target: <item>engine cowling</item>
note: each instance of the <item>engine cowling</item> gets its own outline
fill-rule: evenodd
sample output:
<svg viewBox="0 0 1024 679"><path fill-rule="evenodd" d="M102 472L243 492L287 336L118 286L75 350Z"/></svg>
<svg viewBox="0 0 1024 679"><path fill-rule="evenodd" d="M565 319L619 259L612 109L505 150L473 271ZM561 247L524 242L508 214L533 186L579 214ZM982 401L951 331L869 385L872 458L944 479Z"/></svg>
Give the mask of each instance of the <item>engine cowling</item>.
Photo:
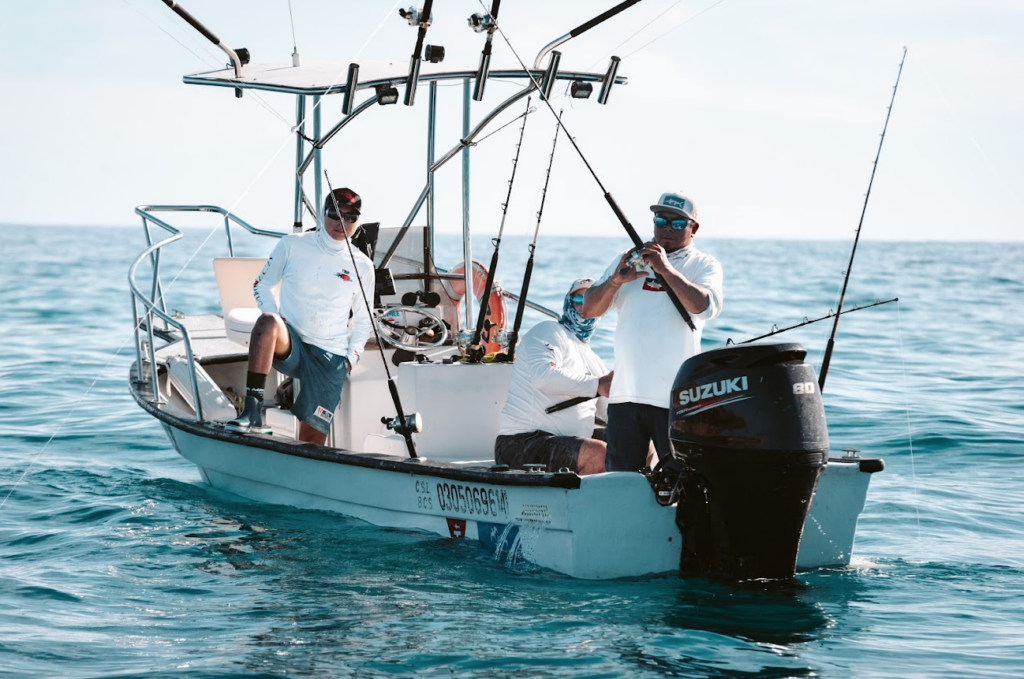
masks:
<svg viewBox="0 0 1024 679"><path fill-rule="evenodd" d="M794 576L800 539L817 482L827 463L828 437L822 402L813 368L803 360L807 351L797 343L732 346L702 353L686 361L679 370L671 392L670 435L676 456L684 463L676 520L683 537L680 571L691 576L703 574L730 579L785 578Z"/></svg>

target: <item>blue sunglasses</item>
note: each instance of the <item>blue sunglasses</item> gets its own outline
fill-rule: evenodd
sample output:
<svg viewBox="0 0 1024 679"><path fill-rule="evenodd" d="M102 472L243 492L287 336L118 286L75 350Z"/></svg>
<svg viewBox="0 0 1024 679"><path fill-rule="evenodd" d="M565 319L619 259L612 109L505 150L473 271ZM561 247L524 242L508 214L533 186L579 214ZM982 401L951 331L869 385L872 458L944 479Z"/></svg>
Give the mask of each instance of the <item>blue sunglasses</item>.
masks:
<svg viewBox="0 0 1024 679"><path fill-rule="evenodd" d="M669 226L676 231L682 231L694 223L693 220L685 219L678 219L670 221L660 217L654 217L654 223L657 228L665 228Z"/></svg>
<svg viewBox="0 0 1024 679"><path fill-rule="evenodd" d="M583 294L578 293L573 295L570 299L572 304L579 305L583 304L585 298Z"/></svg>

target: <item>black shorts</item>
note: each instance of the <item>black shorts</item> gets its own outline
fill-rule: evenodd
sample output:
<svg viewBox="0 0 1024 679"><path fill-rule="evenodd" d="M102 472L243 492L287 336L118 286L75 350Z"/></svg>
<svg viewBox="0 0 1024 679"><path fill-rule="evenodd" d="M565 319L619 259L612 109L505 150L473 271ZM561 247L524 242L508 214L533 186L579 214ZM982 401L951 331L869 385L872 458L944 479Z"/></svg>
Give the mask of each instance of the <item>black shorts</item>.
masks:
<svg viewBox="0 0 1024 679"><path fill-rule="evenodd" d="M495 443L495 461L499 464L505 464L513 468L524 469L526 464L544 464L547 472L555 472L563 468L577 472L579 453L584 439L570 436L558 436L542 431L535 431L528 433L498 436Z"/></svg>

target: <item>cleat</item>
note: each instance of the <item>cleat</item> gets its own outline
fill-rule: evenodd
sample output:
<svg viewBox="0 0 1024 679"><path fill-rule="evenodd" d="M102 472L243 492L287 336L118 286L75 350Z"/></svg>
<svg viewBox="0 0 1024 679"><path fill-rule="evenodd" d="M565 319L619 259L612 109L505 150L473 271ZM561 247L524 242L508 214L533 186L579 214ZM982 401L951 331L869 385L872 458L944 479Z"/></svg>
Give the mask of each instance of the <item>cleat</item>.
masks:
<svg viewBox="0 0 1024 679"><path fill-rule="evenodd" d="M272 432L271 428L264 426L261 405L255 396L246 396L243 409L240 415L233 420L225 423L224 427L226 430L241 433L256 433L270 435Z"/></svg>

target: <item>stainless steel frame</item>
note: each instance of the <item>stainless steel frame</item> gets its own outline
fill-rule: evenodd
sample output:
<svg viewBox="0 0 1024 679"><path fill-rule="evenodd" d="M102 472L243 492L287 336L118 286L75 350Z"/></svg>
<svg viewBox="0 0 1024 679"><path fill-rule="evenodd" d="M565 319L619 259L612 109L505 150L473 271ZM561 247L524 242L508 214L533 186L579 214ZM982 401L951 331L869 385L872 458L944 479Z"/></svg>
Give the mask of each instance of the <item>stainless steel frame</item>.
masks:
<svg viewBox="0 0 1024 679"><path fill-rule="evenodd" d="M199 397L191 339L186 326L168 313L160 275L160 254L164 247L182 238L181 231L152 213L157 212L208 212L223 215L226 240L230 256L234 256L231 228L232 222L253 235L279 238L286 234L256 228L222 207L207 205L148 205L136 207L135 211L142 219L147 245L131 264L128 273L128 282L132 300L137 373L136 382L146 381L145 365L149 366L149 382L155 403L166 402L160 391L157 370L154 330L156 319L162 320L164 329L173 328L180 333L185 348L197 421L203 421L202 407ZM144 292L137 279L138 267L148 258L152 266L152 277L149 294ZM154 243L150 223L155 224L170 234L167 238ZM143 311L140 316L140 304Z"/></svg>

